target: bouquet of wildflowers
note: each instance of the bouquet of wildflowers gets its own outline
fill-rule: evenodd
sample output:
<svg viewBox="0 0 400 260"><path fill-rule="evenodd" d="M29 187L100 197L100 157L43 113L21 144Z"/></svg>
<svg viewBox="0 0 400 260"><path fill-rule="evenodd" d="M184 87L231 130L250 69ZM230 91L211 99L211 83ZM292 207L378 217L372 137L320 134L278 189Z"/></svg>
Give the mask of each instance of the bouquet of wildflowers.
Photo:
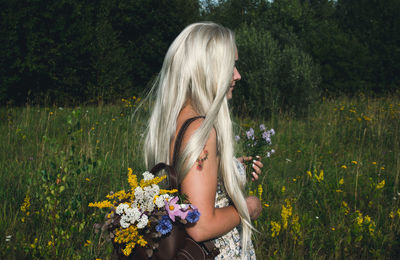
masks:
<svg viewBox="0 0 400 260"><path fill-rule="evenodd" d="M270 157L276 150L269 148L272 144L271 137L275 135L275 130L272 128L268 130L263 123L261 124L258 129L249 128L242 137L238 136L234 136L236 141L243 144L247 154L252 156L253 158L257 156L266 157Z"/></svg>
<svg viewBox="0 0 400 260"><path fill-rule="evenodd" d="M172 190L160 189L158 184L166 178L166 176L156 177L148 171L143 173L143 179L138 182L137 177L130 167L128 170L128 182L131 189L127 192L123 190L106 196L108 200L89 204L89 207L105 208L109 208L110 212L107 216L107 220L103 226L103 230L108 229L111 233L111 237L115 243L120 244L125 247L122 250L123 254L127 256L131 254L135 246L145 247L150 257L154 249L158 247L157 239L171 232L173 226L173 222L178 221L184 224L197 222L200 216L198 209L194 205L187 203L180 203L182 199L172 194L177 194L178 190Z"/></svg>

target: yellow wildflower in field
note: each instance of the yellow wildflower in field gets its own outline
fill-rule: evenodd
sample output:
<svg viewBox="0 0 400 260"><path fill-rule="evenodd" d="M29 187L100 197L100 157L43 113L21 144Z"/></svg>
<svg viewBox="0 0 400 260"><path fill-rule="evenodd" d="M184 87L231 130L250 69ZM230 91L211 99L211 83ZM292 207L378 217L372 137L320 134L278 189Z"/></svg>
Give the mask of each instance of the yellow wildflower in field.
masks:
<svg viewBox="0 0 400 260"><path fill-rule="evenodd" d="M392 220L393 218L394 220L395 214L392 210L389 215L389 216Z"/></svg>
<svg viewBox="0 0 400 260"><path fill-rule="evenodd" d="M376 189L382 189L385 185L385 180L383 180L376 185Z"/></svg>
<svg viewBox="0 0 400 260"><path fill-rule="evenodd" d="M344 184L344 179L342 177L339 181L339 184L342 185Z"/></svg>
<svg viewBox="0 0 400 260"><path fill-rule="evenodd" d="M361 225L363 223L363 219L362 216L360 217L361 216L357 216L356 221L358 225Z"/></svg>
<svg viewBox="0 0 400 260"><path fill-rule="evenodd" d="M286 190L286 187L284 186L282 186L281 191L283 194Z"/></svg>
<svg viewBox="0 0 400 260"><path fill-rule="evenodd" d="M344 201L342 201L342 207L344 210L346 216L349 212L349 209L348 204Z"/></svg>
<svg viewBox="0 0 400 260"><path fill-rule="evenodd" d="M318 182L320 182L324 180L324 171L322 170L321 169L319 175L315 174L315 177Z"/></svg>
<svg viewBox="0 0 400 260"><path fill-rule="evenodd" d="M262 198L263 188L261 184L259 184L258 187L258 193L260 201L262 201Z"/></svg>
<svg viewBox="0 0 400 260"><path fill-rule="evenodd" d="M373 119L369 117L364 115L363 118L365 121L370 121Z"/></svg>
<svg viewBox="0 0 400 260"><path fill-rule="evenodd" d="M347 169L347 166L346 165L342 165L341 168L346 169Z"/></svg>
<svg viewBox="0 0 400 260"><path fill-rule="evenodd" d="M307 170L309 171L306 172L308 176L312 178L312 174L311 171Z"/></svg>
<svg viewBox="0 0 400 260"><path fill-rule="evenodd" d="M25 194L27 195L25 196L24 201L20 208L21 211L25 213L26 211L27 215L29 215L28 212L27 212L31 204L30 203L30 198L29 194Z"/></svg>
<svg viewBox="0 0 400 260"><path fill-rule="evenodd" d="M384 170L386 168L382 167L381 166L381 170Z"/></svg>
<svg viewBox="0 0 400 260"><path fill-rule="evenodd" d="M368 227L368 230L371 236L373 233L374 233L376 225L374 221L371 221L371 222Z"/></svg>
<svg viewBox="0 0 400 260"><path fill-rule="evenodd" d="M91 241L90 240L86 240L86 244L85 242L84 246L87 247L91 244Z"/></svg>
<svg viewBox="0 0 400 260"><path fill-rule="evenodd" d="M281 227L280 223L273 221L271 221L271 230L272 232L271 237L273 238L279 235L281 228Z"/></svg>
<svg viewBox="0 0 400 260"><path fill-rule="evenodd" d="M367 215L365 216L364 217L364 222L366 223L370 223L371 222L371 218Z"/></svg>
<svg viewBox="0 0 400 260"><path fill-rule="evenodd" d="M284 229L287 229L288 224L288 220L289 218L292 214L292 207L289 200L286 200L286 206L284 205L282 205L282 209L281 214L283 226Z"/></svg>
<svg viewBox="0 0 400 260"><path fill-rule="evenodd" d="M373 165L376 165L378 163L376 162L372 162Z"/></svg>
<svg viewBox="0 0 400 260"><path fill-rule="evenodd" d="M352 161L350 162L357 165L359 163L356 161Z"/></svg>
<svg viewBox="0 0 400 260"><path fill-rule="evenodd" d="M339 189L335 191L338 193L340 193L344 191Z"/></svg>
<svg viewBox="0 0 400 260"><path fill-rule="evenodd" d="M396 214L400 219L400 209L397 209Z"/></svg>
<svg viewBox="0 0 400 260"><path fill-rule="evenodd" d="M266 203L264 203L265 208L266 207L269 207L270 205Z"/></svg>

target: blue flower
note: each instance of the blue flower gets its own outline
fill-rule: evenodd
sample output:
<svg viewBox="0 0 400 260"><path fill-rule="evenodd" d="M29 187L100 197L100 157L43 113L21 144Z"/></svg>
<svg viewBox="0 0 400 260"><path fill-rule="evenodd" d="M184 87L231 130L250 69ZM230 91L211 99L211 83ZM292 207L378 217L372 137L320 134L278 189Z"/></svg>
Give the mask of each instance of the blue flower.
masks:
<svg viewBox="0 0 400 260"><path fill-rule="evenodd" d="M192 210L194 211L190 211L187 216L186 219L189 223L195 223L199 220L200 214L201 213L197 210Z"/></svg>
<svg viewBox="0 0 400 260"><path fill-rule="evenodd" d="M156 227L156 231L164 235L168 233L172 230L172 224L168 216L164 215L161 220Z"/></svg>

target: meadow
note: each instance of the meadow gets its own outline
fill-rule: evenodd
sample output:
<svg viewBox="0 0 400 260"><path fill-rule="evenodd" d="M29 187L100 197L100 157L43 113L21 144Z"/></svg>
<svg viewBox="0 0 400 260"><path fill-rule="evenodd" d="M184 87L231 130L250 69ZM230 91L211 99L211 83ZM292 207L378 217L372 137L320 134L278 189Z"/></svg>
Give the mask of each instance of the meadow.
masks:
<svg viewBox="0 0 400 260"><path fill-rule="evenodd" d="M308 115L300 118L284 113L275 115L267 120L242 117L235 118L236 134L241 137L237 144L237 155L258 153L265 149L274 149L275 153L268 157L263 157L264 169L260 180L250 183L247 192L260 197L263 205L263 212L259 219L253 223L258 232L253 236L258 259L310 259L363 258L394 259L400 256L400 188L399 184L400 166L400 97L370 98L360 95L353 98L326 99L309 107ZM95 231L94 224L104 220L105 211L88 207L88 203L102 200L109 191L117 191L127 187L127 170L130 166L137 174L145 171L142 156L141 142L145 127L145 119L148 111L144 107L135 118L131 116L140 98L130 97L111 105L82 106L74 108L25 106L0 108L0 202L0 259L110 259L112 244ZM258 148L254 151L246 145L246 132L251 127L258 133L260 123L275 130L271 145Z"/></svg>

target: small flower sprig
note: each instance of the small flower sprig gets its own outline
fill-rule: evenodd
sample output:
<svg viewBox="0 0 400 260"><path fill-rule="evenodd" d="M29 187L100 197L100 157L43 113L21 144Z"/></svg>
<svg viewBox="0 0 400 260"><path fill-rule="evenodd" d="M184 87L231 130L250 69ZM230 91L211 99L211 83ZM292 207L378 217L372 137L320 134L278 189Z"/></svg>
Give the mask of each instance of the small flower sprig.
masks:
<svg viewBox="0 0 400 260"><path fill-rule="evenodd" d="M254 159L257 156L266 157L270 157L276 151L269 147L273 144L271 139L275 134L275 130L272 128L268 130L263 123L261 124L258 129L249 128L242 137L238 136L235 136L235 140L240 143L241 141L244 146L245 153L252 156Z"/></svg>
<svg viewBox="0 0 400 260"><path fill-rule="evenodd" d="M143 173L143 178L139 183L137 177L130 167L128 170L128 181L130 188L128 192L124 190L105 196L108 200L89 204L89 207L108 208L110 211L107 216L108 220L104 223L102 229L110 231L110 236L114 242L121 245L121 249L124 255L129 256L137 245L142 247L146 247L146 251L150 257L158 246L158 239L172 231L174 221L178 221L184 224L191 223L196 223L199 219L200 213L196 207L189 203L179 203L182 201L179 197L176 190L160 189L158 184L166 178L166 176L156 177L151 173L147 171Z"/></svg>

